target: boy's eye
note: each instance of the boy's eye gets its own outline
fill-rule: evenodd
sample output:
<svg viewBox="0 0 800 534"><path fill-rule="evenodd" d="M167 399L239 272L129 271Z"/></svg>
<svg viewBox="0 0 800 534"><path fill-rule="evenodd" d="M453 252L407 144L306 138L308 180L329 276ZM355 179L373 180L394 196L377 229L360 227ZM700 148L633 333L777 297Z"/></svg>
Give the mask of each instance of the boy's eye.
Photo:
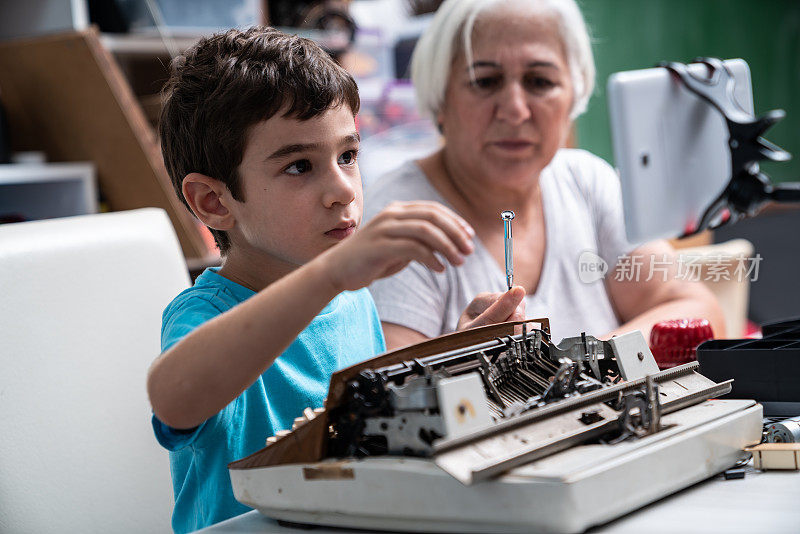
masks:
<svg viewBox="0 0 800 534"><path fill-rule="evenodd" d="M308 159L305 159L294 162L284 169L284 173L292 175L298 175L306 173L310 171L312 167L311 163Z"/></svg>
<svg viewBox="0 0 800 534"><path fill-rule="evenodd" d="M338 165L352 165L356 162L357 158L357 150L348 150L338 157Z"/></svg>

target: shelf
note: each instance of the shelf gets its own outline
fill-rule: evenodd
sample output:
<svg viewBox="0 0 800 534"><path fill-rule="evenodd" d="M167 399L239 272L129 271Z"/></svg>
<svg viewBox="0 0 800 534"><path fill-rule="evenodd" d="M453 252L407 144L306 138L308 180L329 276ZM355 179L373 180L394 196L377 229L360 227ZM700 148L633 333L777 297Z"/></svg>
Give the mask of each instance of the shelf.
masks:
<svg viewBox="0 0 800 534"><path fill-rule="evenodd" d="M17 220L26 221L96 213L98 208L95 169L94 164L81 162L53 163L0 164L0 220Z"/></svg>
<svg viewBox="0 0 800 534"><path fill-rule="evenodd" d="M167 46L162 38L158 35L145 34L141 35L133 34L102 34L100 37L101 44L108 50L114 54L124 56L141 56L145 57L160 56L170 56ZM183 52L197 42L202 36L202 34L191 35L173 36L171 40L179 52Z"/></svg>
<svg viewBox="0 0 800 534"><path fill-rule="evenodd" d="M115 34L105 33L100 35L100 42L108 50L117 56L137 56L146 57L171 55L165 42L165 38L173 43L180 54L197 42L200 38L222 30L213 28L198 28L193 30L179 29L162 37L156 30L137 33L121 34ZM330 49L342 49L349 43L349 35L346 31L332 30L316 30L282 27L277 29L290 34L295 34L312 40L321 46Z"/></svg>

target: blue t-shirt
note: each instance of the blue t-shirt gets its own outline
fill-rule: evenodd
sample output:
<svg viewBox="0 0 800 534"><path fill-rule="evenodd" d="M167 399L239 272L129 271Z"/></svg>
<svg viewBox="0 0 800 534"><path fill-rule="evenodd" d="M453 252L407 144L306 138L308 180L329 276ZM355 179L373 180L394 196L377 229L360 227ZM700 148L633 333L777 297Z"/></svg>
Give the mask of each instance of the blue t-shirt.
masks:
<svg viewBox="0 0 800 534"><path fill-rule="evenodd" d="M266 438L281 430L289 429L306 407L322 407L327 394L331 374L335 371L363 361L385 351L385 344L377 312L367 288L358 291L341 293L330 302L299 335L283 354L246 390L220 412L192 431L183 432L169 427L153 416L153 427L159 443L170 451L171 472L175 497L172 527L176 533L190 532L246 512L249 508L235 500L227 467L228 463L254 453L264 447ZM162 350L166 350L198 326L232 308L254 295L253 291L227 279L217 273L218 268L210 268L200 275L193 286L177 296L164 310L162 326Z"/></svg>

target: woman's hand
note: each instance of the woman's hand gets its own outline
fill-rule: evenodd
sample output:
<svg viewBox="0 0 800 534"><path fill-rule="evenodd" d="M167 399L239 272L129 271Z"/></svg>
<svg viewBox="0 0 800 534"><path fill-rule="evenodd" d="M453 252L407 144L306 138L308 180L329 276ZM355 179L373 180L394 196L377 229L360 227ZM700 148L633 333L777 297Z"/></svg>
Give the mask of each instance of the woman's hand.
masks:
<svg viewBox="0 0 800 534"><path fill-rule="evenodd" d="M470 303L462 314L455 329L459 331L506 321L525 320L525 303L524 298L526 291L522 286L515 286L510 290L504 293L480 293ZM409 345L426 341L428 337L417 331L407 327L387 322L382 323L388 351Z"/></svg>
<svg viewBox="0 0 800 534"><path fill-rule="evenodd" d="M412 261L417 261L437 272L442 272L444 267L436 252L453 265L462 265L465 256L474 250L472 239L475 234L471 226L453 211L436 202L421 202L397 202L390 204L354 235L320 255L319 260L324 262L331 282L337 291L354 290L367 286L375 280L395 274L404 268Z"/></svg>
<svg viewBox="0 0 800 534"><path fill-rule="evenodd" d="M469 304L459 319L456 330L464 330L501 322L523 320L525 319L525 303L524 298L526 291L522 286L515 286L505 293L480 293Z"/></svg>

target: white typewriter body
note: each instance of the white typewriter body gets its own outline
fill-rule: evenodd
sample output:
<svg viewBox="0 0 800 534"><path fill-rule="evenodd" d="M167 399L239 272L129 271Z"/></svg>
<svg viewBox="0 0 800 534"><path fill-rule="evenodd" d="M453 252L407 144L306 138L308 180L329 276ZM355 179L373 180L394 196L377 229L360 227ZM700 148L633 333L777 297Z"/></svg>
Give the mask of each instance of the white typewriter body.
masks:
<svg viewBox="0 0 800 534"><path fill-rule="evenodd" d="M636 360L642 344L634 339L634 361L623 355L630 347L630 337L613 346L616 358L627 362L627 380L564 398L486 425L481 424L457 428L445 424L446 435L433 443L427 457L391 454L350 457L340 455L307 462L266 459L265 450L289 450L310 440L299 430L311 427L300 420L295 431L272 439L269 446L250 458L231 464L230 472L235 498L269 517L287 522L366 529L417 532L580 532L618 517L725 470L747 456L741 449L761 440L762 407L751 400L707 400L723 391L726 384L716 384L693 371L696 366L673 372L652 372L651 354ZM655 431L610 441L595 438L619 420L609 399L636 386L644 389L644 378L635 374L649 374L647 388L653 401L653 382L664 412L643 423ZM330 418L316 424L326 432L336 426L335 410ZM631 411L644 418L643 404ZM315 421L315 414L307 411L306 420ZM396 434L388 436L390 451ZM464 390L461 403L471 392ZM441 406L442 414L451 407ZM446 396L439 392L439 403Z"/></svg>

